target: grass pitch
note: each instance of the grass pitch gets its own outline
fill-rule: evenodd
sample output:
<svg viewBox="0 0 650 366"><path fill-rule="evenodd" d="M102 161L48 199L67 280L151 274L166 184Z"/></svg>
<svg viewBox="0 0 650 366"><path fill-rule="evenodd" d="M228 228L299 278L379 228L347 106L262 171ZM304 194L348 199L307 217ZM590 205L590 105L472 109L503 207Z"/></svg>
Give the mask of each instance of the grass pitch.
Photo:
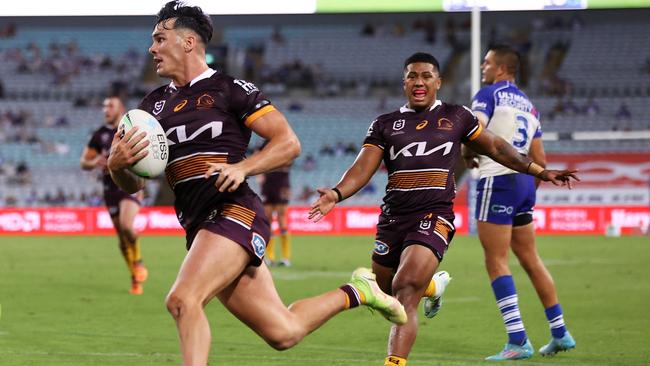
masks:
<svg viewBox="0 0 650 366"><path fill-rule="evenodd" d="M144 259L151 273L142 296L128 295L129 279L114 237L0 237L0 366L69 365L177 365L181 363L174 324L164 305L164 299L185 253L182 237L146 237L142 239ZM577 342L577 350L550 358L543 358L537 354L525 365L646 365L650 356L650 318L646 315L650 300L650 239L641 237L610 238L577 236L573 237L539 237L539 249L556 281L567 324ZM475 237L456 237L441 268L451 272L454 279L448 288L441 313L433 320L420 318L420 331L408 366L488 364L483 358L500 350L507 339L483 265L482 251ZM300 366L349 365L382 365L390 323L362 308L343 313L309 336L295 348L284 352L274 351L215 301L206 308L214 336L210 365ZM294 267L273 269L276 285L285 303L334 288L345 282L356 266L369 266L372 240L368 237L294 237ZM548 341L549 331L542 307L523 271L513 260L512 267L519 294L521 311L530 338L536 349Z"/></svg>

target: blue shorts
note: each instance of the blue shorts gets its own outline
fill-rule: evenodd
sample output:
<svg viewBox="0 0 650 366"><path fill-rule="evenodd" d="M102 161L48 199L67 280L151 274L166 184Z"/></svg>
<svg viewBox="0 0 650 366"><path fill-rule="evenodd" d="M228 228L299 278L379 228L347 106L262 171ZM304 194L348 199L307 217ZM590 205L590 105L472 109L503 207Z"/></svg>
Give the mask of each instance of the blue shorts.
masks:
<svg viewBox="0 0 650 366"><path fill-rule="evenodd" d="M536 198L536 193L535 178L526 174L517 173L513 174L481 178L477 187L476 218L479 221L508 225L518 226L525 225L532 222L532 214Z"/></svg>

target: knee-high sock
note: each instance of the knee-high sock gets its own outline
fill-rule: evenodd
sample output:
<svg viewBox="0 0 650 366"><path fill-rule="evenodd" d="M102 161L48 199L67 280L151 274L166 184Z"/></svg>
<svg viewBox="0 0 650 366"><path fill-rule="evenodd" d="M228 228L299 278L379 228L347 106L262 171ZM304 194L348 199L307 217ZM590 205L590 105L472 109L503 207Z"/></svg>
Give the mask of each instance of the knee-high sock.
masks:
<svg viewBox="0 0 650 366"><path fill-rule="evenodd" d="M286 231L282 231L280 236L281 242L282 257L285 259L289 260L291 257L291 241L290 234L285 230Z"/></svg>
<svg viewBox="0 0 650 366"><path fill-rule="evenodd" d="M275 261L275 242L276 238L274 237L272 237L269 241L266 250L266 257L271 261Z"/></svg>
<svg viewBox="0 0 650 366"><path fill-rule="evenodd" d="M563 313L560 304L558 303L544 310L547 318L552 335L555 338L561 338L565 335L566 331L565 324L563 318Z"/></svg>
<svg viewBox="0 0 650 366"><path fill-rule="evenodd" d="M139 239L136 239L134 242L130 242L129 245L133 253L133 264L138 263L142 261Z"/></svg>
<svg viewBox="0 0 650 366"><path fill-rule="evenodd" d="M134 263L133 256L133 251L131 246L125 242L120 242L119 248L128 268L129 272L133 275L133 267Z"/></svg>
<svg viewBox="0 0 650 366"><path fill-rule="evenodd" d="M384 366L405 366L407 361L406 359L395 356L389 356L387 357L386 357Z"/></svg>
<svg viewBox="0 0 650 366"><path fill-rule="evenodd" d="M496 299L497 304L501 313L505 325L509 340L508 342L512 344L522 345L526 342L527 338L524 325L522 321L518 304L518 298L514 282L511 275L506 275L497 278L492 282L492 286Z"/></svg>

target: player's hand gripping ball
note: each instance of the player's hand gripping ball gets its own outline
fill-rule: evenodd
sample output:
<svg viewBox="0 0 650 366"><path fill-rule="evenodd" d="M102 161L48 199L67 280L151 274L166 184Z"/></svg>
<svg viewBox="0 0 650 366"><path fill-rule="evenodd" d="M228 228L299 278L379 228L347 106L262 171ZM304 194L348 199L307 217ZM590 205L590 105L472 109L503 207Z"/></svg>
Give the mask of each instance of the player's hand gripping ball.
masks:
<svg viewBox="0 0 650 366"><path fill-rule="evenodd" d="M138 126L138 133L143 131L147 133L144 139L149 140L149 145L145 148L149 151L147 155L129 168L129 170L140 177L149 178L155 177L163 173L167 164L169 152L166 135L162 127L156 119L156 118L144 110L134 109L127 112L122 118L118 126L118 130L121 137L134 127Z"/></svg>

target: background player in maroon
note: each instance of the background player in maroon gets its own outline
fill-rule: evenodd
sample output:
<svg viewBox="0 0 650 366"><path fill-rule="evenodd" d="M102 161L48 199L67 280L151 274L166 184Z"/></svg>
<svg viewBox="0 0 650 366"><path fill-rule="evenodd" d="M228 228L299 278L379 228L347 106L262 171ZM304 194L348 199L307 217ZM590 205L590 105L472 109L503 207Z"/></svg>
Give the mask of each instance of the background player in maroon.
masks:
<svg viewBox="0 0 650 366"><path fill-rule="evenodd" d="M140 208L140 203L143 198L143 192L140 191L132 195L125 192L115 185L106 168L106 163L113 137L121 117L126 110L120 97L111 96L104 99L103 103L104 125L94 132L88 144L84 149L80 161L81 168L85 170L97 169L101 171L103 184L104 200L110 215L118 237L120 249L131 275L131 284L130 293L139 295L143 293L142 283L147 279L148 272L142 261L139 241L137 233L134 227L134 220Z"/></svg>
<svg viewBox="0 0 650 366"><path fill-rule="evenodd" d="M266 253L266 263L270 265L291 266L291 238L288 229L286 214L291 194L290 187L290 174L291 166L289 165L266 173L260 176L261 192L265 213L271 223L275 214L277 219L280 235L279 235L281 246L281 259L276 262L275 247L277 240L277 236L273 236L269 241Z"/></svg>
<svg viewBox="0 0 650 366"><path fill-rule="evenodd" d="M197 7L189 7L172 0L161 9L152 35L153 43L149 50L153 56L158 75L172 79L171 83L155 90L142 101L140 107L158 118L168 137L170 158L166 170L167 179L175 194L175 208L179 221L186 231L188 252L165 302L177 325L184 365L207 365L211 340L210 327L203 308L215 297L232 313L275 348L283 350L294 345L333 316L346 309L363 304L370 306L395 323L405 323L406 315L398 300L381 292L369 270L356 270L349 284L315 297L297 301L288 308L282 302L276 291L269 269L263 262L264 251L270 232L261 202L245 181L247 177L285 166L300 153L299 141L283 115L273 107L255 85L223 74L209 68L205 61L205 48L212 34L211 20ZM147 154L148 141L143 141L144 134L133 128L121 138L118 133L114 135L108 165L112 178L125 190L135 192L143 186L143 180L129 172L127 168ZM270 142L265 148L246 159L245 154L252 131Z"/></svg>
<svg viewBox="0 0 650 366"><path fill-rule="evenodd" d="M430 296L432 277L444 255L455 231L453 208L455 189L453 169L460 154L460 143L466 144L475 150L517 171L530 173L545 181L550 181L557 185L570 184L570 177L576 178L573 171L557 171L545 170L517 152L506 141L483 129L474 115L465 107L444 103L436 99L441 82L437 60L431 54L417 53L406 59L404 66L404 92L409 102L397 111L381 116L371 124L363 146L356 160L333 189L319 188L320 198L311 206L310 219L317 221L333 209L336 203L354 194L366 185L383 160L388 170L389 177L378 225L372 266L380 286L385 292L394 294L405 307L408 317L407 325L393 325L390 332L385 366L404 366L417 334L417 307L423 295Z"/></svg>

